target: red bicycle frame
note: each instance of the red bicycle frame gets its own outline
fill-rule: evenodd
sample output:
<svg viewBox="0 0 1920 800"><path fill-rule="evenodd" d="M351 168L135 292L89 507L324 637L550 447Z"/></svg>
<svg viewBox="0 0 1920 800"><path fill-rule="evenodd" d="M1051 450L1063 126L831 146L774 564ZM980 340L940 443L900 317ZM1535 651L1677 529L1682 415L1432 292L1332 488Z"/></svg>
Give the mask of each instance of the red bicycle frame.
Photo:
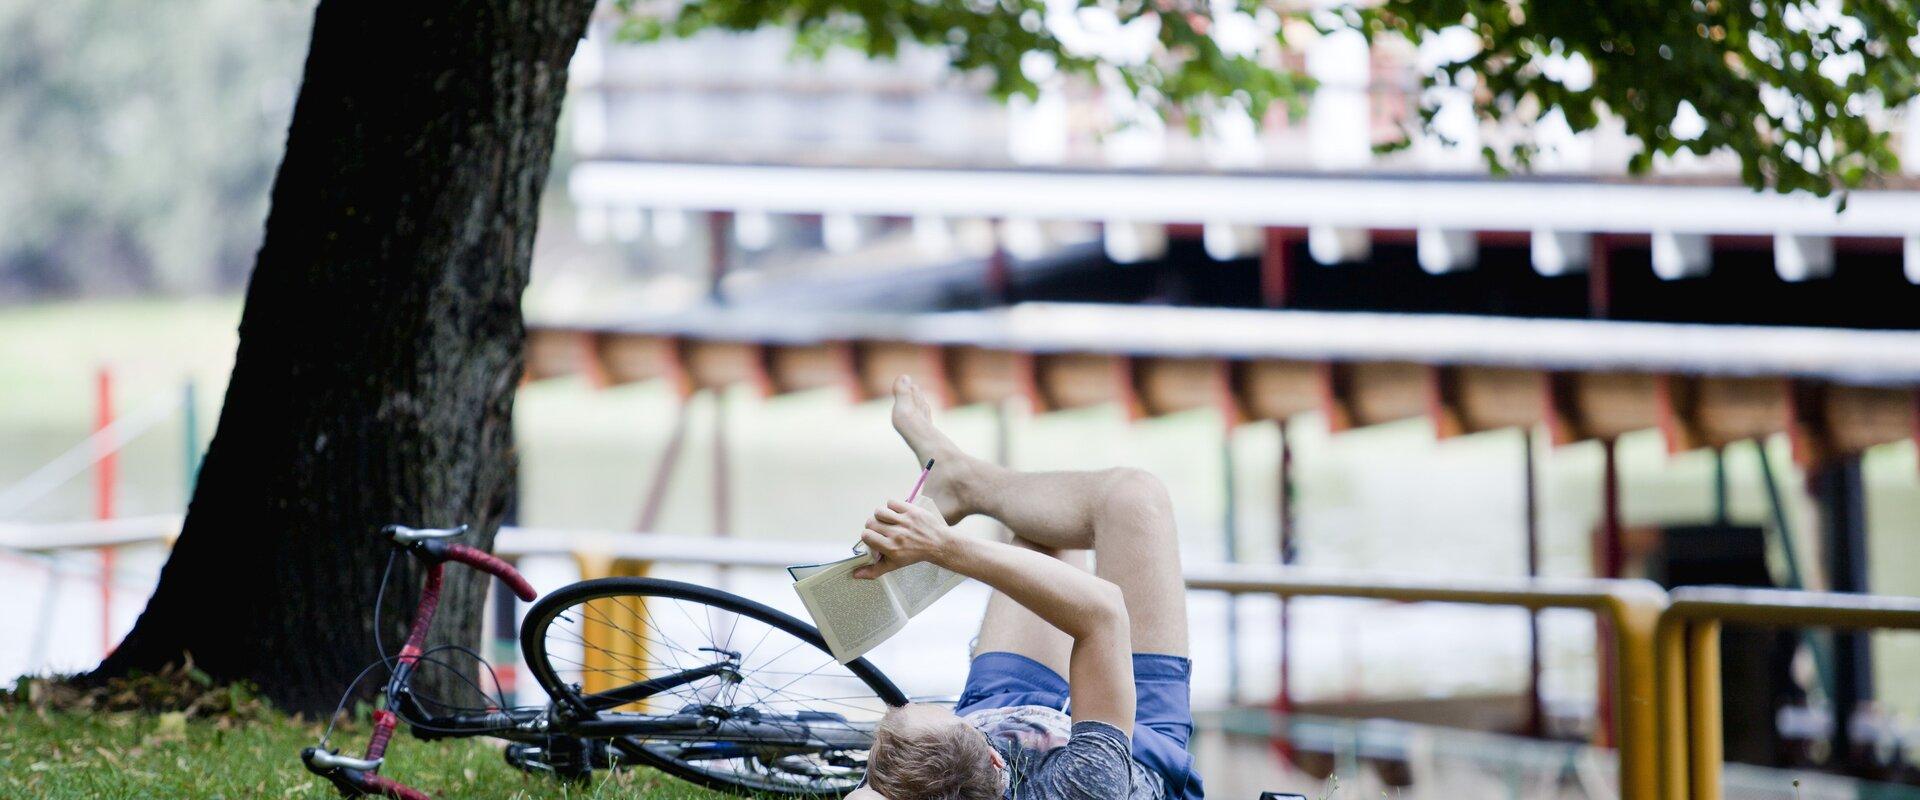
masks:
<svg viewBox="0 0 1920 800"><path fill-rule="evenodd" d="M390 708L397 703L414 702L405 691L410 675L425 653L424 643L437 609L443 584L445 561L455 561L499 578L523 601L533 601L537 595L532 587L510 564L482 550L445 540L466 532L466 526L450 529L414 529L396 525L382 531L399 548L430 565L405 644L400 651L389 686L387 706L374 712L374 729L363 759L355 759L312 747L303 750L301 757L309 770L331 781L344 795L376 795L402 800L430 800L427 794L377 773L400 717Z"/></svg>

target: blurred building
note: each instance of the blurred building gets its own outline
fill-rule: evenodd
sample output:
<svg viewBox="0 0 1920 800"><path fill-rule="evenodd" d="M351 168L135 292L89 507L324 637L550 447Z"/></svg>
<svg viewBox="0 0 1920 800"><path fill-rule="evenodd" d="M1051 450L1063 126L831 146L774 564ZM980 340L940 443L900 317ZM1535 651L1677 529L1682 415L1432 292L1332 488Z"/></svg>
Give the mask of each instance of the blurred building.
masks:
<svg viewBox="0 0 1920 800"><path fill-rule="evenodd" d="M1044 61L1026 66L1043 87L1039 97L997 104L974 77L953 73L939 52L908 48L897 61L875 62L841 51L819 62L795 55L789 33L717 34L641 46L617 42L612 23L602 23L578 52L569 121L574 162L566 177L582 239L640 244L636 252L693 242L709 255L666 260L735 299L794 264L874 264L874 257L835 258L889 241L913 245L878 257L890 265L1004 257L1015 266L1088 243L1068 260L1213 270L1130 290L1141 299L1200 305L1451 312L1680 321L1912 328L1920 278L1919 184L1897 178L1886 188L1853 192L1843 213L1834 199L1755 192L1740 184L1730 156L1661 158L1653 175L1628 178L1625 165L1636 147L1615 124L1575 135L1555 116L1530 129L1496 128L1475 119L1469 88L1427 90L1437 127L1398 151L1376 155L1375 146L1402 137L1422 98L1418 71L1460 56L1473 37L1439 36L1419 47L1290 29L1291 50L1262 56L1305 71L1319 83L1298 114L1276 107L1258 127L1237 109L1214 113L1196 138L1182 119L1168 124L1120 88L1050 74ZM1522 137L1541 148L1532 175L1489 178L1481 146ZM1039 288L1023 295L1003 265L989 265L988 300L1074 298ZM1227 17L1218 35L1231 47L1271 46L1261 20ZM1577 83L1587 66L1575 57L1547 65ZM1096 38L1106 50L1132 47L1125 29ZM1888 129L1901 130L1899 115L1879 110Z"/></svg>

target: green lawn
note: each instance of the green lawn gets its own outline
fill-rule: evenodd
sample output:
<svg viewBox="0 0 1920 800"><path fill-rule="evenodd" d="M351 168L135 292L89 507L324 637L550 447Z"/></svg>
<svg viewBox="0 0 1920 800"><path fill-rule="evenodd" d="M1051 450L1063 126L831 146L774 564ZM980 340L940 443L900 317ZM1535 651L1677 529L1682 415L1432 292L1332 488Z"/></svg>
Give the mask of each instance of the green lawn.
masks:
<svg viewBox="0 0 1920 800"><path fill-rule="evenodd" d="M318 725L275 715L251 722L187 720L178 715L50 712L0 706L0 796L51 800L117 798L225 798L229 800L268 798L319 799L335 796L331 787L302 768L297 754L318 739ZM421 742L402 735L396 737L383 773L422 789L438 800L536 798L590 798L612 800L704 800L721 797L647 769L639 769L598 777L589 784L571 786L551 778L520 773L502 761L499 744L484 740ZM336 730L335 743L355 752L365 744L365 726Z"/></svg>

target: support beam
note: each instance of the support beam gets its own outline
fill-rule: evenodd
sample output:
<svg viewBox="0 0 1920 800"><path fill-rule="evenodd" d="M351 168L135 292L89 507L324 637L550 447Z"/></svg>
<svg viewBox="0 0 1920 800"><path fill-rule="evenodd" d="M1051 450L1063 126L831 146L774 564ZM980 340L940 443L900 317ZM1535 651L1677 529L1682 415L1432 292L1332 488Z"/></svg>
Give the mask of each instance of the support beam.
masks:
<svg viewBox="0 0 1920 800"><path fill-rule="evenodd" d="M1844 593L1869 592L1865 492L1859 455L1846 455L1813 468L1809 477L1820 519L1829 591ZM1869 636L1856 631L1834 634L1834 696L1830 699L1833 713L1832 758L1837 765L1861 765L1871 755L1857 750L1872 743L1854 739L1853 723L1856 713L1870 705L1874 697L1873 670Z"/></svg>
<svg viewBox="0 0 1920 800"><path fill-rule="evenodd" d="M1315 262L1326 266L1365 261L1371 256L1371 238L1369 230L1362 228L1340 227L1325 225L1313 225L1308 227L1307 237L1309 253Z"/></svg>
<svg viewBox="0 0 1920 800"><path fill-rule="evenodd" d="M678 247L684 242L691 224L686 211L675 208L657 208L651 214L651 232L655 244L662 247Z"/></svg>
<svg viewBox="0 0 1920 800"><path fill-rule="evenodd" d="M1610 438L1598 441L1603 450L1601 520L1594 532L1593 550L1594 578L1620 578L1624 573L1626 559L1624 545L1616 442ZM1613 724L1617 716L1615 686L1617 678L1613 647L1615 638L1608 628L1610 621L1596 617L1600 652L1600 680L1597 689L1595 744L1604 747L1616 746L1613 736Z"/></svg>
<svg viewBox="0 0 1920 800"><path fill-rule="evenodd" d="M872 225L870 219L847 212L835 211L822 215L821 232L823 246L829 251L835 253L849 253L859 248L870 238Z"/></svg>
<svg viewBox="0 0 1920 800"><path fill-rule="evenodd" d="M1773 246L1776 273L1785 282L1800 282L1831 277L1834 267L1834 244L1832 238L1827 236L1783 234L1774 235Z"/></svg>
<svg viewBox="0 0 1920 800"><path fill-rule="evenodd" d="M1553 277L1587 272L1594 246L1591 234L1547 229L1538 229L1532 232L1529 243L1532 266L1539 275Z"/></svg>
<svg viewBox="0 0 1920 800"><path fill-rule="evenodd" d="M1204 251L1215 261L1229 261L1252 257L1262 252L1263 238L1263 228L1222 222L1210 222L1203 225L1202 238Z"/></svg>
<svg viewBox="0 0 1920 800"><path fill-rule="evenodd" d="M1525 534L1525 568L1528 579L1538 578L1540 573L1540 544L1538 482L1534 437L1532 427L1522 427L1520 441L1522 449L1523 491L1523 526ZM1542 694L1543 654L1539 611L1529 611L1528 734L1539 738L1546 733L1546 711Z"/></svg>
<svg viewBox="0 0 1920 800"><path fill-rule="evenodd" d="M1421 227L1416 232L1416 258L1423 271L1433 275L1447 274L1469 270L1478 264L1478 244L1473 230Z"/></svg>
<svg viewBox="0 0 1920 800"><path fill-rule="evenodd" d="M1167 249L1167 233L1164 225L1116 220L1109 220L1103 227L1103 240L1105 252L1108 258L1119 264L1134 264L1163 257Z"/></svg>
<svg viewBox="0 0 1920 800"><path fill-rule="evenodd" d="M1042 223L1034 218L1021 217L1002 220L998 227L998 237L1000 245L1007 253L1016 258L1024 260L1032 260L1044 256L1049 248L1049 237Z"/></svg>
<svg viewBox="0 0 1920 800"><path fill-rule="evenodd" d="M619 243L631 243L639 240L646 232L647 223L645 211L635 206L621 206L606 210L604 220L604 235Z"/></svg>
<svg viewBox="0 0 1920 800"><path fill-rule="evenodd" d="M917 215L912 218L911 227L912 236L916 245L925 256L939 257L950 255L957 248L956 235L953 226L948 219L934 215Z"/></svg>
<svg viewBox="0 0 1920 800"><path fill-rule="evenodd" d="M1656 231L1652 234L1651 247L1652 269L1659 278L1669 281L1703 277L1711 271L1712 264L1710 239L1707 235L1694 233L1677 233L1670 231Z"/></svg>
<svg viewBox="0 0 1920 800"><path fill-rule="evenodd" d="M1590 253L1587 285L1588 315L1594 319L1609 319L1614 313L1614 292L1610 243L1609 237L1604 234L1596 234L1591 237L1592 248Z"/></svg>
<svg viewBox="0 0 1920 800"><path fill-rule="evenodd" d="M706 213L705 218L708 235L708 292L710 300L717 304L725 304L723 286L727 275L732 267L732 238L730 234L733 216L731 212L716 211Z"/></svg>
<svg viewBox="0 0 1920 800"><path fill-rule="evenodd" d="M734 213L733 228L734 240L743 251L758 252L767 249L773 243L774 225L772 216L765 211L744 210Z"/></svg>
<svg viewBox="0 0 1920 800"><path fill-rule="evenodd" d="M1283 308L1291 305L1294 286L1293 261L1291 251L1291 242L1284 228L1264 228L1262 232L1262 242L1259 281L1262 305L1267 308Z"/></svg>

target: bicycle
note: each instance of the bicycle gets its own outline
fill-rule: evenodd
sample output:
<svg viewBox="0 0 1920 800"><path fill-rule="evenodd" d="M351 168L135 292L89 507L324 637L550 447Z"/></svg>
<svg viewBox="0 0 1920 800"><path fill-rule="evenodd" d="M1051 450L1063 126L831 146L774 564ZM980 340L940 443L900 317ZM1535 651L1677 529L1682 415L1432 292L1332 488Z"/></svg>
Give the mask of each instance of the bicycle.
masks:
<svg viewBox="0 0 1920 800"><path fill-rule="evenodd" d="M653 578L607 578L577 582L551 593L530 607L519 629L520 646L530 673L549 699L543 706L510 707L501 696L481 707L459 707L415 692L411 683L422 664L452 668L438 653L461 652L486 665L472 649L451 645L424 647L437 608L445 562L453 561L496 576L524 601L535 600L534 588L511 565L481 550L451 541L467 528L419 529L393 525L381 531L394 545L375 605L376 619L395 560L403 553L427 565L425 584L402 651L390 658L376 638L382 657L346 688L342 707L362 680L382 666L391 669L368 746L359 759L330 748L331 722L318 745L301 751L303 765L348 797L381 796L401 800L428 800L427 794L379 773L393 733L403 721L420 740L483 736L506 739L505 760L519 769L580 781L596 770L646 765L704 787L739 794L839 797L863 780L874 727L887 708L908 702L895 685L864 659L839 665L814 627L768 606L713 588Z"/></svg>

